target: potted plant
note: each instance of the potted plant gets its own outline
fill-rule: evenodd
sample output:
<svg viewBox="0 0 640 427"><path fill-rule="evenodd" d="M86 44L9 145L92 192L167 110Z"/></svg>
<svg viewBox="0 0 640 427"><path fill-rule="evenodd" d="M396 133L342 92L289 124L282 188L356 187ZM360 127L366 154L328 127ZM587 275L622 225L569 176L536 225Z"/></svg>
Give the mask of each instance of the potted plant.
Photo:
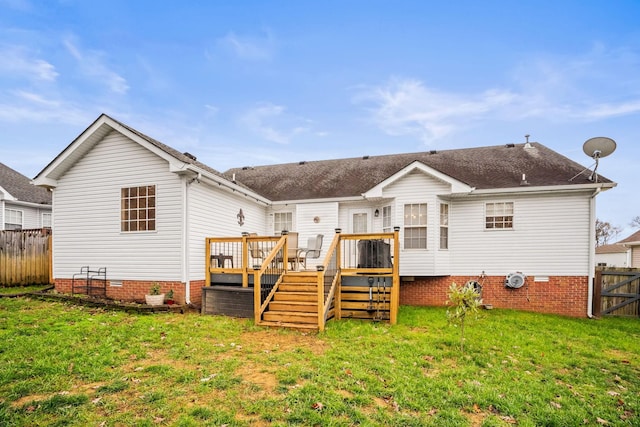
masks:
<svg viewBox="0 0 640 427"><path fill-rule="evenodd" d="M169 305L173 305L175 302L174 297L174 293L173 289L170 289L165 296L165 304Z"/></svg>
<svg viewBox="0 0 640 427"><path fill-rule="evenodd" d="M149 294L145 295L145 300L147 305L156 306L162 305L164 302L165 295L160 293L160 286L157 282L152 285L150 289Z"/></svg>

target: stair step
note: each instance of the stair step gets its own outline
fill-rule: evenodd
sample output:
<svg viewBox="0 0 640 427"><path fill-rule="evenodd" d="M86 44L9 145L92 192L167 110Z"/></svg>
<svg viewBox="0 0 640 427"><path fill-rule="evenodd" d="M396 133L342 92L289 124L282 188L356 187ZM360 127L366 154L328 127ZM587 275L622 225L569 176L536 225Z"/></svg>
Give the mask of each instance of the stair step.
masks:
<svg viewBox="0 0 640 427"><path fill-rule="evenodd" d="M287 283L282 282L278 288L278 292L282 291L285 292L317 292L317 285L313 284L288 283Z"/></svg>
<svg viewBox="0 0 640 427"><path fill-rule="evenodd" d="M313 302L293 301L273 301L269 303L269 312L279 311L280 312L298 312L317 313L318 304Z"/></svg>
<svg viewBox="0 0 640 427"><path fill-rule="evenodd" d="M295 283L312 284L316 284L318 279L317 274L295 273L289 272L283 276L283 283Z"/></svg>
<svg viewBox="0 0 640 427"><path fill-rule="evenodd" d="M309 324L313 324L317 325L318 318L316 313L295 312L291 311L269 311L263 313L263 319L266 321L271 321L283 323Z"/></svg>
<svg viewBox="0 0 640 427"><path fill-rule="evenodd" d="M298 301L313 302L317 301L318 295L317 297L317 292L297 292L283 291L279 291L274 294L273 299L275 301Z"/></svg>

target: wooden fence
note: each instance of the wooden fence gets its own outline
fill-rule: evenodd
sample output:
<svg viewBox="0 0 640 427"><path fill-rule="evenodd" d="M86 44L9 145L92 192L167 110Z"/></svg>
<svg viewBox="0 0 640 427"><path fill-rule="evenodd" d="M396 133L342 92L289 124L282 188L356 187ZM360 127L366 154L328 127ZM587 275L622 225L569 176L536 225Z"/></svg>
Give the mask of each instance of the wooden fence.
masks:
<svg viewBox="0 0 640 427"><path fill-rule="evenodd" d="M593 311L595 316L606 315L640 317L640 269L628 268L597 268L594 280L594 290Z"/></svg>
<svg viewBox="0 0 640 427"><path fill-rule="evenodd" d="M23 230L21 231L0 231L0 286L9 287L36 284L51 284L51 234L46 230Z"/></svg>

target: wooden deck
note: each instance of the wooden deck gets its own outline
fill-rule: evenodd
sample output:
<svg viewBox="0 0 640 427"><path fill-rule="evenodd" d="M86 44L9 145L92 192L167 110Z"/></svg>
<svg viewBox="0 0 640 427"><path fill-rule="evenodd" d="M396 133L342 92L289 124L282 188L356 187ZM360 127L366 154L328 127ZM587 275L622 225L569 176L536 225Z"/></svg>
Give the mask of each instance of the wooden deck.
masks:
<svg viewBox="0 0 640 427"><path fill-rule="evenodd" d="M323 262L316 266L315 271L297 271L289 269L290 263L283 263L283 254L288 253L286 234L281 237L245 235L241 238L206 238L206 259L207 285L203 290L203 313L208 313L247 317L252 312L257 325L303 329L323 330L327 321L342 318L355 318L396 323L399 302L398 229L391 233L342 235L337 229ZM253 297L253 305L248 301Z"/></svg>

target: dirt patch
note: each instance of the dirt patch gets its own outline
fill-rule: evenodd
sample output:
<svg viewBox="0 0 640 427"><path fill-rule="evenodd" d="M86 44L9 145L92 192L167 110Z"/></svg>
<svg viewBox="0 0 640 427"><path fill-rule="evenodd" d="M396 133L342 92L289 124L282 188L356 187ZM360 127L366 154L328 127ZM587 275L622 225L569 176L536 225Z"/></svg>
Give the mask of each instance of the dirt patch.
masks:
<svg viewBox="0 0 640 427"><path fill-rule="evenodd" d="M313 334L309 334L301 332L286 332L270 330L264 330L242 333L241 340L245 348L251 349L255 351L262 352L290 351L302 348L306 349L316 355L320 355L324 353L327 347L326 343Z"/></svg>
<svg viewBox="0 0 640 427"><path fill-rule="evenodd" d="M274 373L267 371L262 367L254 363L243 363L235 372L242 377L244 382L258 386L261 391L268 394L272 393L275 389L278 383L278 381Z"/></svg>

